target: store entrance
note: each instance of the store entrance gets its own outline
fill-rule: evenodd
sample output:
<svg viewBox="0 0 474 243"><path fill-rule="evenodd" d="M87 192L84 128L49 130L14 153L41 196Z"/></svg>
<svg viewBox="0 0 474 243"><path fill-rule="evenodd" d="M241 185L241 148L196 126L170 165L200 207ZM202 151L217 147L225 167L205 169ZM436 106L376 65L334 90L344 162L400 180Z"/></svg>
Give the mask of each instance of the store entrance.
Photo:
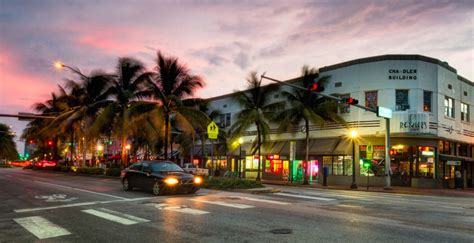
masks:
<svg viewBox="0 0 474 243"><path fill-rule="evenodd" d="M391 159L392 181L392 185L397 186L411 186L411 178L413 163L413 148L408 146L400 145L392 147L391 152Z"/></svg>

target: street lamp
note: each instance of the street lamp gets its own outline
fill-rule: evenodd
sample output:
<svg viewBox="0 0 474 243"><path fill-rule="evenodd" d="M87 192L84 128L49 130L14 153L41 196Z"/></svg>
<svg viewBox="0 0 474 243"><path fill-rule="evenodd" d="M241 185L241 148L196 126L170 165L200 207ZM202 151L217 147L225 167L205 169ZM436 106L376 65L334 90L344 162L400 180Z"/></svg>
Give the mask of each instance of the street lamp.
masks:
<svg viewBox="0 0 474 243"><path fill-rule="evenodd" d="M88 79L88 77L80 72L80 70L76 68L71 67L59 61L55 61L57 62L53 62L55 63L53 64L56 69L60 70L64 68L67 68L73 72L77 74L86 79Z"/></svg>
<svg viewBox="0 0 474 243"><path fill-rule="evenodd" d="M355 176L355 140L357 138L358 134L356 130L352 130L350 135L352 142L352 178L351 189L357 189L356 181Z"/></svg>
<svg viewBox="0 0 474 243"><path fill-rule="evenodd" d="M243 138L240 137L238 140L239 144L239 153L238 170L238 177L241 178L242 176L241 171L242 173L242 153L241 146L243 142Z"/></svg>

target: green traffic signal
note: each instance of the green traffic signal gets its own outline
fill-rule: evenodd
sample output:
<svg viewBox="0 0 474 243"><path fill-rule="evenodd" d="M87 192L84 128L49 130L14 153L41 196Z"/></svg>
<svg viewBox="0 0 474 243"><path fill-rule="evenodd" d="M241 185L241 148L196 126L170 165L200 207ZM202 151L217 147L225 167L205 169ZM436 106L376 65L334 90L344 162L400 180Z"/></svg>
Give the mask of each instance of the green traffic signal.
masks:
<svg viewBox="0 0 474 243"><path fill-rule="evenodd" d="M367 169L370 169L368 168L372 167L372 161L368 159L362 159L362 166Z"/></svg>

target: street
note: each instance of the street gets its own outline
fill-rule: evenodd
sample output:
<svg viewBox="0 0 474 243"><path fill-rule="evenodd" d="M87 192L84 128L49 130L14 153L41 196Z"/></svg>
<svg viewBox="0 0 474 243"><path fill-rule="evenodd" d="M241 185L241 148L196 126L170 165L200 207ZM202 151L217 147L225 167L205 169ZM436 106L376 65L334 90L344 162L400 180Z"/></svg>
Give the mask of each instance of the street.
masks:
<svg viewBox="0 0 474 243"><path fill-rule="evenodd" d="M262 242L460 242L474 242L474 197L430 196L301 188L270 186L282 190L275 193L255 194L202 189L194 195L178 195L154 196L149 192L136 190L129 192L122 191L119 179L102 177L81 176L42 171L16 169L0 169L0 242L101 242Z"/></svg>

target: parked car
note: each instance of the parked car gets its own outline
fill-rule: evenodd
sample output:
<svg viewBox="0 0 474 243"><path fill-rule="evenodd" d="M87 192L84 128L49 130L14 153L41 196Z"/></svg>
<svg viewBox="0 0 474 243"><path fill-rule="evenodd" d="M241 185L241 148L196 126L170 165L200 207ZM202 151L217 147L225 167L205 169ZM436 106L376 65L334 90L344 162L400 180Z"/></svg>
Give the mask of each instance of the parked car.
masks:
<svg viewBox="0 0 474 243"><path fill-rule="evenodd" d="M208 176L209 174L209 169L199 168L195 165L191 163L186 163L185 165L184 163L183 169L185 172L196 175Z"/></svg>
<svg viewBox="0 0 474 243"><path fill-rule="evenodd" d="M181 167L170 161L146 160L135 163L122 171L120 176L122 184L123 190L129 191L136 187L146 190L151 190L156 195L161 195L167 193L175 192L194 193L199 190L203 181L201 177L192 175L185 172Z"/></svg>
<svg viewBox="0 0 474 243"><path fill-rule="evenodd" d="M25 167L31 165L31 161L27 160L17 160L9 162L10 165L17 167Z"/></svg>
<svg viewBox="0 0 474 243"><path fill-rule="evenodd" d="M57 162L56 161L46 160L40 160L33 164L37 167L52 167L57 165Z"/></svg>

